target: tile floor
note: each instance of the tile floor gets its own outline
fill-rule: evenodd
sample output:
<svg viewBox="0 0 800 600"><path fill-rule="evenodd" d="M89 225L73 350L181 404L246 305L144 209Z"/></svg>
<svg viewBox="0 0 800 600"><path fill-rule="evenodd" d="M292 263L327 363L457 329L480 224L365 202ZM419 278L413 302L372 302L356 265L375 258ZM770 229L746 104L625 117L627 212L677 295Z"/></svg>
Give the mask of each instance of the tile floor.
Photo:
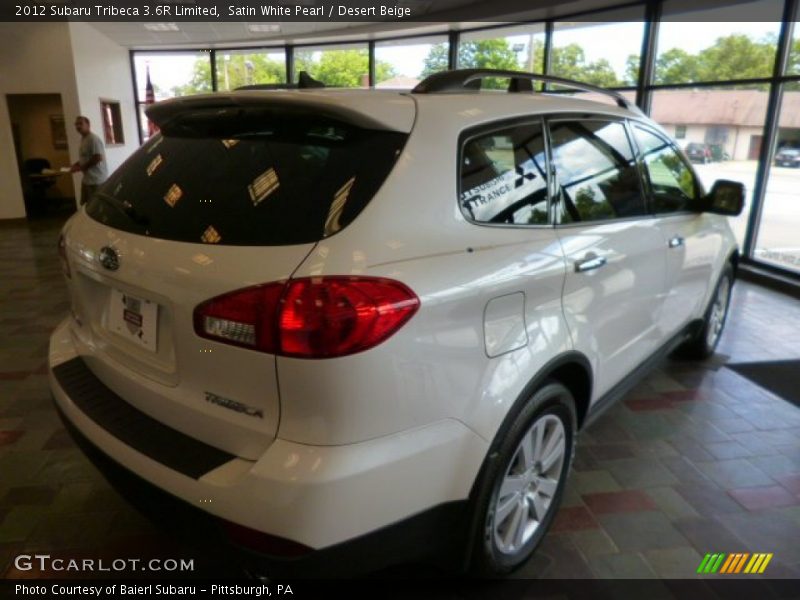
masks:
<svg viewBox="0 0 800 600"><path fill-rule="evenodd" d="M717 356L702 364L668 361L582 435L563 506L542 547L516 577L577 578L691 578L706 552L771 552L775 555L764 576L800 578L800 410L725 368L725 363L800 357L800 308L797 301L741 281L735 288L730 319ZM198 554L157 530L112 490L71 442L50 403L45 364L49 332L69 309L55 248L60 223L53 219L25 225L0 225L0 575L19 577L9 561L23 551L49 552L55 556L155 556ZM212 564L213 558L199 556L198 564Z"/></svg>

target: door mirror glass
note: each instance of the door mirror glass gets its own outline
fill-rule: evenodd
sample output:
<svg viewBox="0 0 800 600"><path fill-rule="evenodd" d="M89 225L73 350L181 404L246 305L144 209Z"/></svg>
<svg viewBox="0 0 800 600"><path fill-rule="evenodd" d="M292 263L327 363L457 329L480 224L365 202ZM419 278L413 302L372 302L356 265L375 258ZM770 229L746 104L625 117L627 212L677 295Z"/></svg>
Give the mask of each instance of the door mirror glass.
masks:
<svg viewBox="0 0 800 600"><path fill-rule="evenodd" d="M704 212L708 212L728 216L736 216L740 215L744 207L745 189L743 183L727 180L717 180L708 194L704 199Z"/></svg>

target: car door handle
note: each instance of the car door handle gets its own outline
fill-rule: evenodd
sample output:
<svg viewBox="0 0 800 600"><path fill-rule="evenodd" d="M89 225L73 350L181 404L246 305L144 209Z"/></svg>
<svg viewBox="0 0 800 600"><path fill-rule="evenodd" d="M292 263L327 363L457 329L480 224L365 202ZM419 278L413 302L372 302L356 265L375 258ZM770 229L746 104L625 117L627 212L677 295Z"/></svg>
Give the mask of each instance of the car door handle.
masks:
<svg viewBox="0 0 800 600"><path fill-rule="evenodd" d="M574 267L576 272L584 272L600 268L606 264L607 262L605 257L593 255L589 255L582 259L574 262Z"/></svg>
<svg viewBox="0 0 800 600"><path fill-rule="evenodd" d="M683 246L685 241L683 237L677 235L668 240L668 248L677 248Z"/></svg>

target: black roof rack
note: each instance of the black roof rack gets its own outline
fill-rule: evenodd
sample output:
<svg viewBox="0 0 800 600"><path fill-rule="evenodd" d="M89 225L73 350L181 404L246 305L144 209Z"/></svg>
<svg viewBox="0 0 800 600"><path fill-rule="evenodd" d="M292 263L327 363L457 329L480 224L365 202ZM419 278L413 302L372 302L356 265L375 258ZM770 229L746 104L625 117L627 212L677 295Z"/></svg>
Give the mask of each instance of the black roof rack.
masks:
<svg viewBox="0 0 800 600"><path fill-rule="evenodd" d="M305 71L300 71L298 77L298 83L278 83L254 84L237 87L234 91L247 90L269 90L322 88L326 87L324 83L313 78Z"/></svg>
<svg viewBox="0 0 800 600"><path fill-rule="evenodd" d="M542 75L519 71L492 69L460 69L436 73L427 77L413 89L412 93L422 94L437 93L460 92L472 90L481 90L481 79L494 78L510 78L508 93L534 92L533 81L538 81L555 84L573 89L606 95L612 97L620 107L635 111L640 112L636 105L617 92L593 85L555 76Z"/></svg>

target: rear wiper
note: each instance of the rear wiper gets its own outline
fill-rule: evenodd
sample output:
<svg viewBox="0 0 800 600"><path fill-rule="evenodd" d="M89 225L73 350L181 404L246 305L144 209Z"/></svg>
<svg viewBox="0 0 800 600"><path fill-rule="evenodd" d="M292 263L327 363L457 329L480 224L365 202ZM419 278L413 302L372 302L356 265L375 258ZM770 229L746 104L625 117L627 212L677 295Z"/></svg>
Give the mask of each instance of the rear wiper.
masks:
<svg viewBox="0 0 800 600"><path fill-rule="evenodd" d="M149 225L149 219L137 211L129 201L120 201L107 193L97 192L97 196L101 197L108 204L120 212L133 222L141 226L146 227Z"/></svg>

